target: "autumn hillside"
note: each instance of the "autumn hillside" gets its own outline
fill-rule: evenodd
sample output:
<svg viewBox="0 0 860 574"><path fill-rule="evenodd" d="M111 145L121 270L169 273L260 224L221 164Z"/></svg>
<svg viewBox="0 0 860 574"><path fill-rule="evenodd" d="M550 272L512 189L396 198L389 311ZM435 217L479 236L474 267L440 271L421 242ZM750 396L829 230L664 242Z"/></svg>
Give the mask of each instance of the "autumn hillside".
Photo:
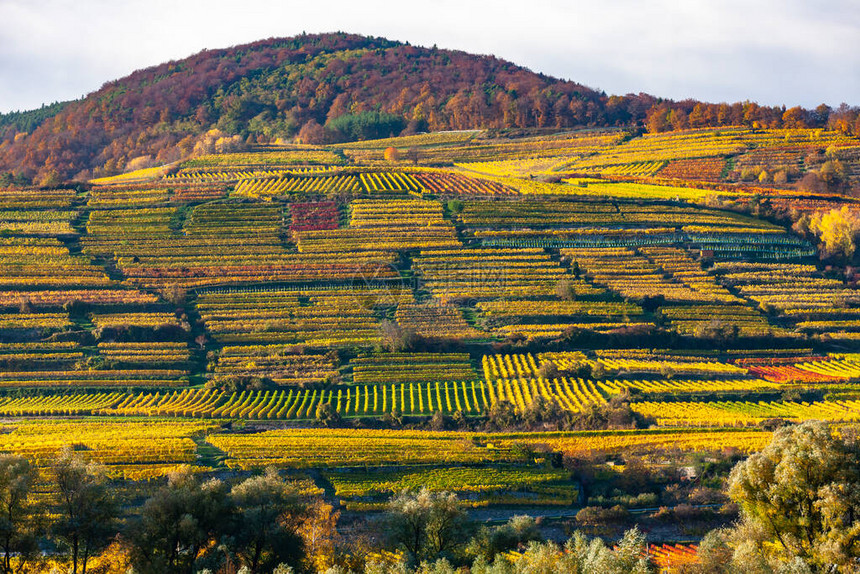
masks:
<svg viewBox="0 0 860 574"><path fill-rule="evenodd" d="M0 116L0 171L10 181L48 185L72 178L82 180L175 161L211 150L201 149L213 133L230 147L281 140L326 143L447 129L605 127L612 126L659 131L744 124L750 127L790 128L819 127L857 132L857 109L820 106L814 110L760 106L754 103L707 104L690 100L674 102L647 95L609 96L576 83L552 78L492 57L411 45L377 38L338 33L266 40L222 50L205 50L186 59L150 67L108 84L81 100Z"/></svg>
<svg viewBox="0 0 860 574"><path fill-rule="evenodd" d="M404 122L385 127L398 133L409 125L420 130L495 125L537 125L549 121L542 116L553 106L564 108L563 125L572 125L602 111L601 95L580 85L541 76L496 58L443 50L419 48L382 39L342 34L334 34L269 40L223 50L206 50L182 61L160 64L107 84L81 101L71 102L29 134L19 131L35 122L7 122L0 150L0 169L42 178L53 173L68 179L83 170L94 170L96 175L122 170L131 159L147 155L159 162L171 161L190 154L199 135L215 127L226 134L265 139L296 136L304 125L322 124L345 114L378 111L394 114Z"/></svg>

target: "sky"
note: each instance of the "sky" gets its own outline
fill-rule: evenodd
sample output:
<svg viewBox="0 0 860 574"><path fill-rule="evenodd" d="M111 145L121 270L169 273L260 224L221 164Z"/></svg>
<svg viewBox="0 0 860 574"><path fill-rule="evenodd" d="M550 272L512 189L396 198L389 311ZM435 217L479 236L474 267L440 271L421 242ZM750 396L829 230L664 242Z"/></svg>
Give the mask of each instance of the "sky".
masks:
<svg viewBox="0 0 860 574"><path fill-rule="evenodd" d="M233 0L0 0L0 113L36 108L45 103L79 98L135 70L191 55L203 49L223 48L261 39L307 33L343 31L500 57L533 70L615 94L644 92L673 99L692 98L712 102L753 100L766 105L860 105L860 0L426 0L422 2L381 0Z"/></svg>

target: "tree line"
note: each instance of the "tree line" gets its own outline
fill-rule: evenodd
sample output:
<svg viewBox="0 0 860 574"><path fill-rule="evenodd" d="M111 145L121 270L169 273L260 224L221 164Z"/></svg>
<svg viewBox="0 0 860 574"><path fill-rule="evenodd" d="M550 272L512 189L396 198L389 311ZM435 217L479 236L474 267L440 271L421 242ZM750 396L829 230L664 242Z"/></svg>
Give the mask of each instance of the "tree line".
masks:
<svg viewBox="0 0 860 574"><path fill-rule="evenodd" d="M74 573L185 573L236 574L319 572L330 574L484 574L657 573L647 558L646 537L635 527L610 544L577 531L564 545L543 538L538 520L520 515L497 527L473 522L456 495L448 492L403 491L391 497L382 511L357 527L354 518L344 528L336 511L300 482L289 481L273 469L233 480L202 477L186 467L170 475L142 504L133 499L140 495L109 479L104 467L85 460L77 450L65 449L42 471L22 456L0 455L0 570L4 573L63 571ZM770 445L735 466L728 479L727 492L742 511L735 525L707 533L699 547L699 563L683 567L683 574L853 574L860 566L860 450L855 430L846 427L836 430L816 421L778 428Z"/></svg>

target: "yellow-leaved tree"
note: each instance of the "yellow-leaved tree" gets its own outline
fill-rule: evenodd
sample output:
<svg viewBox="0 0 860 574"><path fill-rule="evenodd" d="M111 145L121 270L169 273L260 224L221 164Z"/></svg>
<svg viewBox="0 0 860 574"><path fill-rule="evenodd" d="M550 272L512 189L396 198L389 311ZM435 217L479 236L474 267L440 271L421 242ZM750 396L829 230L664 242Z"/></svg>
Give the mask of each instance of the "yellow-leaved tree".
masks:
<svg viewBox="0 0 860 574"><path fill-rule="evenodd" d="M801 218L793 227L799 232L812 234L818 238L823 256L843 256L850 259L856 250L856 239L860 231L860 215L846 206L840 209L834 209L824 212L818 212Z"/></svg>
<svg viewBox="0 0 860 574"><path fill-rule="evenodd" d="M400 153L398 149L394 147L389 147L384 150L384 156L385 160L391 162L397 162L400 158Z"/></svg>
<svg viewBox="0 0 860 574"><path fill-rule="evenodd" d="M732 527L713 531L704 538L699 547L699 564L692 572L704 574L856 574L860 551L860 463L857 432L849 427L835 429L819 421L807 421L801 424L778 429L767 447L736 465L728 480L728 494L741 508L741 520Z"/></svg>

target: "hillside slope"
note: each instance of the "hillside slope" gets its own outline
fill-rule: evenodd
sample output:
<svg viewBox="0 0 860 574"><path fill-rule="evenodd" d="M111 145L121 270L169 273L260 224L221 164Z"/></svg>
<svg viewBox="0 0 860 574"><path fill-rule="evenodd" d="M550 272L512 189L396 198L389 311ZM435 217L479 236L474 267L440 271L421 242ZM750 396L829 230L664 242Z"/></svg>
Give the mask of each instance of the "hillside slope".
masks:
<svg viewBox="0 0 860 574"><path fill-rule="evenodd" d="M200 135L214 128L228 135L265 139L294 136L306 125L322 124L343 114L376 111L386 112L404 119L399 131L411 121L414 130L492 126L572 125L604 120L601 116L603 95L577 84L552 79L495 58L445 50L419 48L382 39L341 34L268 40L224 50L203 51L189 58L145 69L106 85L84 99L71 103L26 136L7 125L0 149L0 168L43 179L72 177L84 170L109 173L124 169L131 159L147 155L162 163L188 155Z"/></svg>
<svg viewBox="0 0 860 574"><path fill-rule="evenodd" d="M244 144L297 138L306 142L353 140L424 131L453 129L596 126L636 126L653 132L743 124L752 127L828 127L844 131L860 131L858 109L845 107L834 111L823 105L813 110L759 106L753 102L710 104L689 100L674 102L644 95L609 96L574 82L550 78L496 58L455 51L418 47L378 38L338 33L266 40L222 50L206 50L188 58L144 69L106 85L83 99L28 112L0 116L0 171L6 180L51 185L70 178L86 179L179 160L220 140L222 149Z"/></svg>

